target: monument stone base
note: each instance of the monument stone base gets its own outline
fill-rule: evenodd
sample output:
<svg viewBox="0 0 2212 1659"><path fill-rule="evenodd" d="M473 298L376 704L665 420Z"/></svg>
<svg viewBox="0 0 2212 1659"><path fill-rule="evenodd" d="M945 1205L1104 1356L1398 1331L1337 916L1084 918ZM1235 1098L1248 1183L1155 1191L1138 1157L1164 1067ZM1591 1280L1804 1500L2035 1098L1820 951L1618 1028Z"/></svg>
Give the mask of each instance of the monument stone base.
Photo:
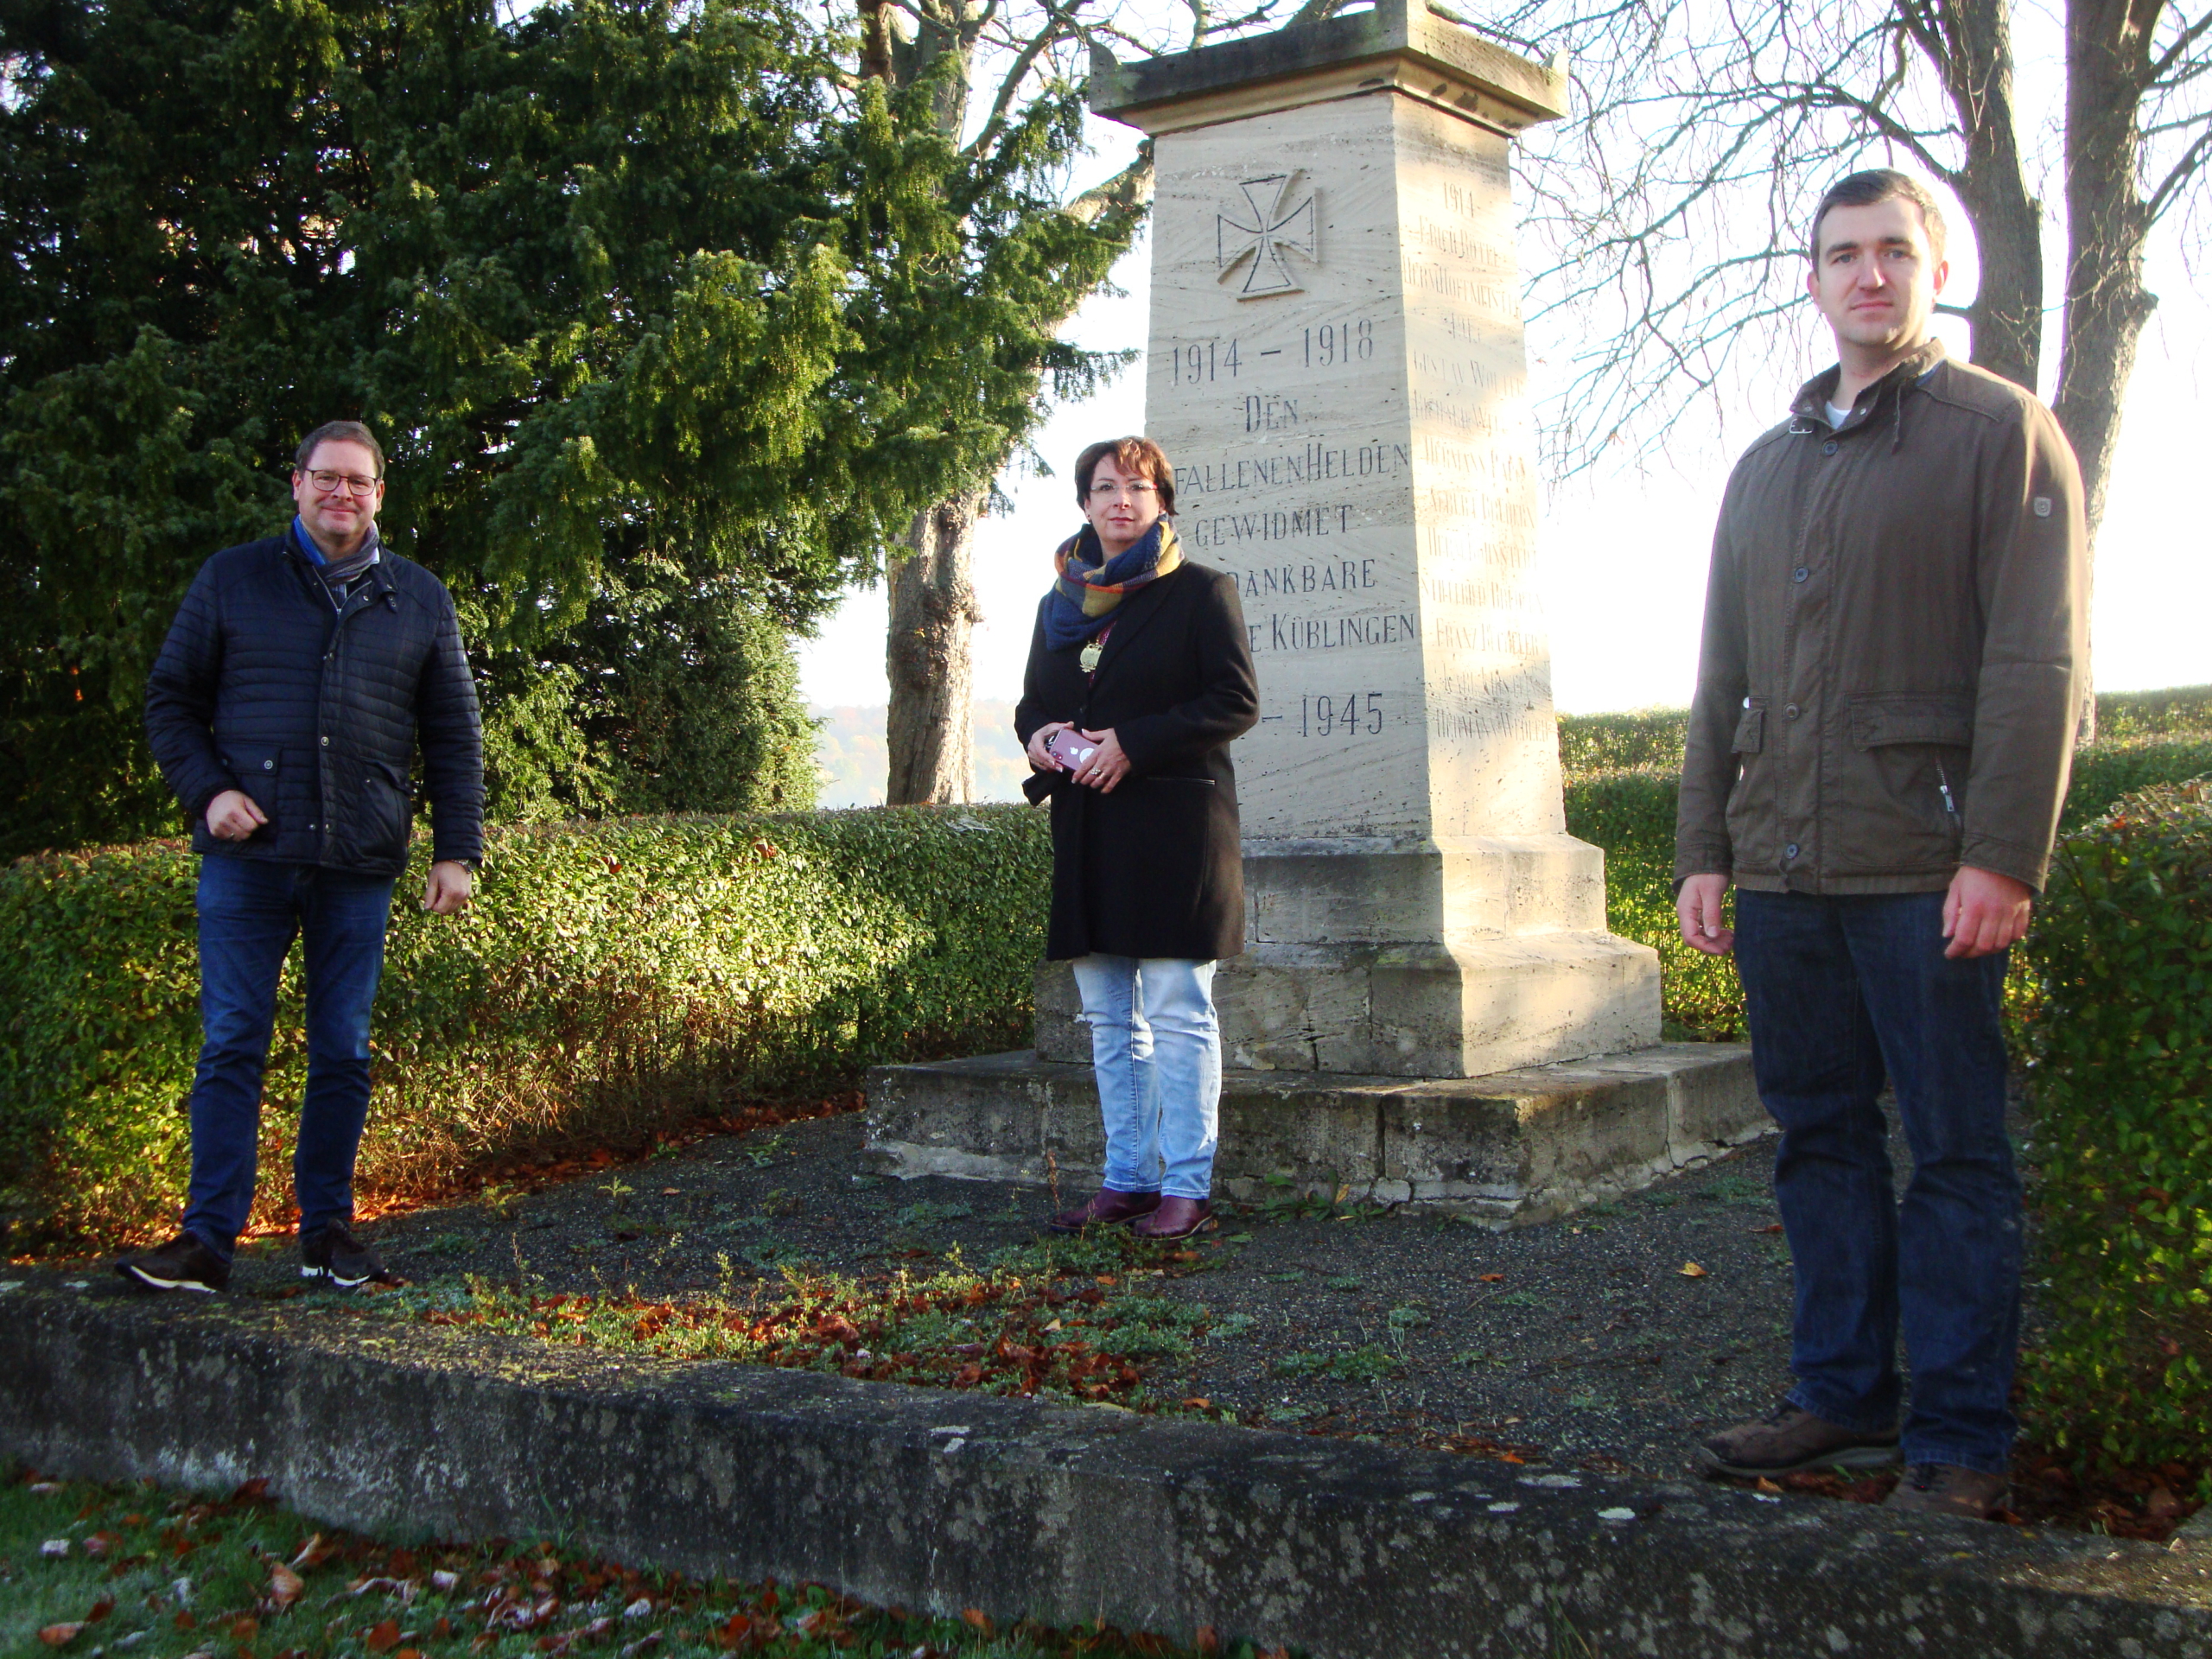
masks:
<svg viewBox="0 0 2212 1659"><path fill-rule="evenodd" d="M1230 1070L1224 1075L1215 1192L1246 1201L1291 1192L1460 1213L1499 1228L1554 1218L1705 1160L1764 1134L1770 1124L1756 1096L1747 1046L1678 1043L1471 1078L1422 1079L1304 1071ZM868 1154L883 1173L1058 1185L1070 1204L1095 1191L1102 1172L1104 1142L1091 1067L1022 1052L871 1070L868 1077Z"/></svg>

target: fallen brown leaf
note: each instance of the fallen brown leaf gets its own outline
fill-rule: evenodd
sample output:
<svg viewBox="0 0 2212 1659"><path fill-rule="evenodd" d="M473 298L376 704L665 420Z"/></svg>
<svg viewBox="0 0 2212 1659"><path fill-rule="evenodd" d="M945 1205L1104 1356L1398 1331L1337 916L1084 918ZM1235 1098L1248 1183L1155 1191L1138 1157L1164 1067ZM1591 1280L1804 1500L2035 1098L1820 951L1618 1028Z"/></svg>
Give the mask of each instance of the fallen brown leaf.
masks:
<svg viewBox="0 0 2212 1659"><path fill-rule="evenodd" d="M303 1592L305 1588L304 1580L289 1567L278 1563L271 1567L267 1598L271 1606L279 1611L289 1608Z"/></svg>
<svg viewBox="0 0 2212 1659"><path fill-rule="evenodd" d="M57 1623L42 1628L38 1632L40 1641L48 1646L59 1648L67 1646L75 1639L84 1628L84 1622Z"/></svg>
<svg viewBox="0 0 2212 1659"><path fill-rule="evenodd" d="M380 1655L387 1653L397 1646L400 1639L400 1628L396 1619L386 1619L371 1627L363 1633L364 1646L372 1653Z"/></svg>
<svg viewBox="0 0 2212 1659"><path fill-rule="evenodd" d="M995 1630L994 1622L979 1609L970 1607L963 1611L962 1617L964 1621L988 1638L995 1637Z"/></svg>
<svg viewBox="0 0 2212 1659"><path fill-rule="evenodd" d="M1696 1262L1688 1262L1678 1270L1681 1276L1694 1278L1701 1278L1709 1275L1707 1270Z"/></svg>
<svg viewBox="0 0 2212 1659"><path fill-rule="evenodd" d="M88 1611L84 1622L88 1625L102 1622L112 1613L115 1605L113 1596L106 1596L98 1599Z"/></svg>
<svg viewBox="0 0 2212 1659"><path fill-rule="evenodd" d="M1783 1225L1778 1222L1751 1230L1756 1234L1773 1235L1783 1233Z"/></svg>
<svg viewBox="0 0 2212 1659"><path fill-rule="evenodd" d="M321 1533L310 1536L290 1561L289 1566L295 1572L306 1573L322 1564L336 1554L337 1547L325 1540Z"/></svg>
<svg viewBox="0 0 2212 1659"><path fill-rule="evenodd" d="M1503 1273L1489 1273L1478 1275L1479 1282L1491 1283L1503 1282L1505 1276Z"/></svg>
<svg viewBox="0 0 2212 1659"><path fill-rule="evenodd" d="M1199 1654L1210 1656L1218 1655L1222 1652L1222 1643L1218 1633L1211 1624L1199 1627L1195 1634L1195 1644Z"/></svg>
<svg viewBox="0 0 2212 1659"><path fill-rule="evenodd" d="M1756 1482L1756 1490L1768 1494L1780 1494L1783 1489L1780 1484L1765 1477L1759 1477Z"/></svg>
<svg viewBox="0 0 2212 1659"><path fill-rule="evenodd" d="M228 1626L228 1632L232 1638L242 1643L250 1642L258 1632L259 1621L250 1615L239 1617Z"/></svg>

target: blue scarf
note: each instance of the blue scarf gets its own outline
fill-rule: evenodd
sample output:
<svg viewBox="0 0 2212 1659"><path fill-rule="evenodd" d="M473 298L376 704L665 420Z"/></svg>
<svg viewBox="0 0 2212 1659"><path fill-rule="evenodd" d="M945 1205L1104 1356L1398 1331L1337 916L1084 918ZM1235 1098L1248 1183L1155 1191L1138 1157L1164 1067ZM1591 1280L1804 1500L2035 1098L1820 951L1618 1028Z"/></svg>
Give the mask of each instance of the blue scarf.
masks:
<svg viewBox="0 0 2212 1659"><path fill-rule="evenodd" d="M1054 555L1056 578L1043 613L1047 649L1062 650L1089 641L1109 626L1120 602L1130 593L1179 568L1183 561L1179 542L1172 525L1163 518L1135 544L1109 560L1105 558L1094 528L1089 525L1061 545Z"/></svg>

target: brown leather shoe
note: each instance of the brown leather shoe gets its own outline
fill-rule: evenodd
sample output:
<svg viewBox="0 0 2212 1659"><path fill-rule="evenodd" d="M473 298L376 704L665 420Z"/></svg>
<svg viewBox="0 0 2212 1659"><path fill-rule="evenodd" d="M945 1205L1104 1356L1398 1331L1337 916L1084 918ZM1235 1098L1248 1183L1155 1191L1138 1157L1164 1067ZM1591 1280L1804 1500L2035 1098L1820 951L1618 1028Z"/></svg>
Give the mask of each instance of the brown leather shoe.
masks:
<svg viewBox="0 0 2212 1659"><path fill-rule="evenodd" d="M1885 1510L1899 1513L1948 1516L1973 1520L1987 1520L2009 1503L2010 1489L2006 1477L1945 1464L1913 1464L1882 1505Z"/></svg>
<svg viewBox="0 0 2212 1659"><path fill-rule="evenodd" d="M1075 1234L1089 1226L1122 1224L1151 1214L1161 1205L1158 1192L1126 1192L1103 1188L1084 1205L1053 1215L1047 1225L1055 1233Z"/></svg>
<svg viewBox="0 0 2212 1659"><path fill-rule="evenodd" d="M1163 1197L1154 1212L1132 1227L1134 1236L1150 1240L1179 1240L1213 1225L1208 1200L1174 1197Z"/></svg>
<svg viewBox="0 0 2212 1659"><path fill-rule="evenodd" d="M1811 1468L1876 1468L1893 1465L1898 1459L1898 1435L1896 1430L1868 1435L1833 1424L1786 1401L1762 1419L1730 1427L1703 1440L1694 1451L1700 1472L1750 1478L1767 1477Z"/></svg>

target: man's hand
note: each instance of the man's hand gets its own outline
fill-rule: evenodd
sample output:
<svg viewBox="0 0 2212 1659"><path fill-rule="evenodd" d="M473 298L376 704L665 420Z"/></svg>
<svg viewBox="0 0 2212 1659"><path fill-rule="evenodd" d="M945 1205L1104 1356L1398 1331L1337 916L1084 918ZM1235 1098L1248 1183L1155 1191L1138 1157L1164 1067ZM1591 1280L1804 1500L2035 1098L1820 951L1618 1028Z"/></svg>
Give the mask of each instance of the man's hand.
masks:
<svg viewBox="0 0 2212 1659"><path fill-rule="evenodd" d="M1034 770L1043 772L1055 772L1065 770L1061 761L1046 749L1046 743L1056 732L1069 728L1071 721L1052 721L1041 726L1033 733L1026 746L1026 753Z"/></svg>
<svg viewBox="0 0 2212 1659"><path fill-rule="evenodd" d="M1974 867L1961 866L1947 893L1943 912L1943 935L1949 942L1945 952L1947 959L1989 956L2018 941L2027 931L2032 909L2033 890L2013 878Z"/></svg>
<svg viewBox="0 0 2212 1659"><path fill-rule="evenodd" d="M1730 878L1719 874L1700 874L1686 878L1677 895L1676 907L1681 936L1686 944L1702 953L1717 956L1728 954L1732 947L1733 931L1722 925L1722 905Z"/></svg>
<svg viewBox="0 0 2212 1659"><path fill-rule="evenodd" d="M1096 788L1103 793L1110 793L1128 774L1132 766L1111 728L1101 732L1083 732L1084 738L1098 745L1096 750L1073 775L1073 781Z"/></svg>
<svg viewBox="0 0 2212 1659"><path fill-rule="evenodd" d="M458 912L470 902L473 886L472 874L465 864L456 861L435 861L429 869L423 900L423 910L435 914L445 915Z"/></svg>
<svg viewBox="0 0 2212 1659"><path fill-rule="evenodd" d="M205 816L209 832L217 840L244 841L267 822L266 816L250 797L236 789L222 791L210 801Z"/></svg>

